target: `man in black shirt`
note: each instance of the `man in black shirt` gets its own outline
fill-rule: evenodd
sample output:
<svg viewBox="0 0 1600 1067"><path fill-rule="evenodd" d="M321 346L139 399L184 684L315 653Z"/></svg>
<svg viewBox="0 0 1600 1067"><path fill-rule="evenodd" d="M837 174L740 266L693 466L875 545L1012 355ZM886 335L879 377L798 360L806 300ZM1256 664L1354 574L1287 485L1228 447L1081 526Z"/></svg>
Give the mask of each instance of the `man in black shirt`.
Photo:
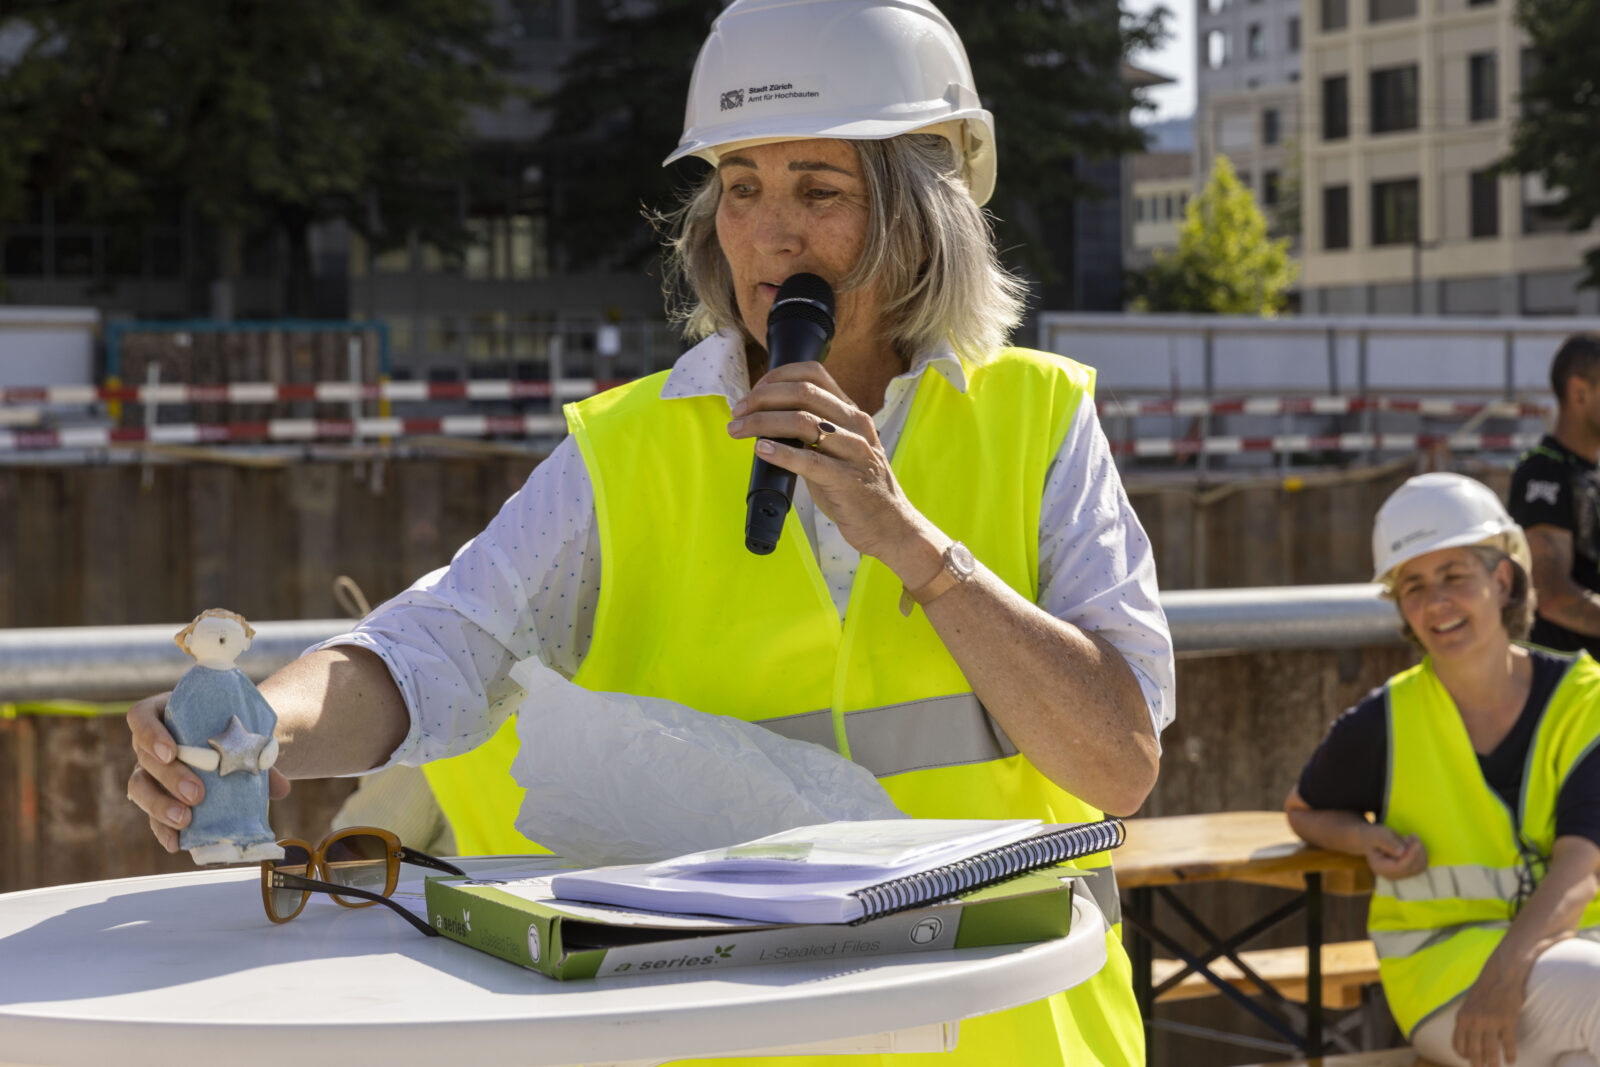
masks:
<svg viewBox="0 0 1600 1067"><path fill-rule="evenodd" d="M1559 406L1555 430L1522 457L1511 481L1508 512L1525 531L1532 551L1534 585L1537 592L1537 619L1529 640L1538 645L1565 651L1585 649L1600 659L1600 472L1595 461L1600 454L1600 333L1581 333L1570 336L1558 350L1551 364L1551 384Z"/></svg>

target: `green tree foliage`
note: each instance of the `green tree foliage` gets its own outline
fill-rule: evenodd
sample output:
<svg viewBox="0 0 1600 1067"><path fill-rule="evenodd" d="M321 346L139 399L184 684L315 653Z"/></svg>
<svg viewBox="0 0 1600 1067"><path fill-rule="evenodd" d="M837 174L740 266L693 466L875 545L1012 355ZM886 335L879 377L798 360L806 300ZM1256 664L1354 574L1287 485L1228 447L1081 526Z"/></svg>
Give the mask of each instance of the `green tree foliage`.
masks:
<svg viewBox="0 0 1600 1067"><path fill-rule="evenodd" d="M16 56L0 77L0 222L19 211L24 186L79 204L87 218L128 220L150 217L162 198L174 198L225 232L273 228L286 234L292 255L288 301L292 313L305 313L309 304L309 228L318 221L341 218L380 244L403 242L410 229L447 248L460 243L456 189L468 158L470 106L498 107L508 89L491 39L493 10L487 0L162 0L158 3L33 2L8 5L0 25Z"/></svg>
<svg viewBox="0 0 1600 1067"><path fill-rule="evenodd" d="M980 0L951 0L940 5L963 38L982 100L997 120L998 184L989 208L996 217L996 232L1013 265L1042 281L1063 280L1069 268L1056 260L1048 232L1063 227L1063 217L1078 199L1099 199L1103 194L1081 178L1082 161L1114 158L1145 149L1145 135L1130 122L1131 112L1143 105L1120 75L1123 62L1133 53L1154 49L1165 36L1165 7L1142 17L1121 14L1117 0L1016 0L1004 4Z"/></svg>
<svg viewBox="0 0 1600 1067"><path fill-rule="evenodd" d="M1600 217L1600 73L1595 64L1600 52L1600 0L1518 0L1515 19L1527 34L1533 60L1526 71L1521 93L1522 113L1513 132L1511 151L1501 165L1509 171L1539 175L1548 189L1560 189L1565 195L1556 208L1572 230L1584 230ZM1587 275L1582 284L1600 287L1600 249L1599 245L1586 253Z"/></svg>
<svg viewBox="0 0 1600 1067"><path fill-rule="evenodd" d="M1040 232L1042 223L1092 190L1078 175L1079 159L1116 157L1143 148L1144 136L1127 119L1137 102L1118 74L1121 63L1131 52L1156 46L1163 35L1164 9L1142 18L1120 16L1116 0L945 0L940 5L963 38L982 99L997 119L998 187L989 207L999 216L998 234L1017 262L1044 279L1058 276ZM553 124L543 143L548 172L560 177L552 226L570 265L640 263L653 259L658 241L645 216L676 206L676 197L704 171L698 163L681 164L662 175L659 164L679 139L692 64L723 0L657 0L648 6L626 0L586 0L597 6L600 32L594 45L567 64L562 85L549 100Z"/></svg>
<svg viewBox="0 0 1600 1067"><path fill-rule="evenodd" d="M698 159L663 169L661 162L679 141L693 62L724 0L657 0L645 6L630 0L583 0L591 5L596 35L591 46L575 54L563 68L561 84L545 102L551 113L551 125L538 146L551 193L550 237L567 266L579 269L603 265L636 266L654 259L659 245L649 216L676 208L678 199L706 170Z"/></svg>
<svg viewBox="0 0 1600 1067"><path fill-rule="evenodd" d="M1229 159L1219 155L1204 190L1188 203L1175 252L1157 252L1154 264L1133 277L1134 307L1144 311L1239 314L1270 316L1282 308L1285 292L1299 272L1287 254L1288 240L1269 240L1266 222L1249 190L1239 184Z"/></svg>
<svg viewBox="0 0 1600 1067"><path fill-rule="evenodd" d="M1283 143L1287 164L1280 178L1277 203L1272 206L1268 229L1273 235L1286 237L1293 241L1301 236L1301 218L1303 198L1303 184L1301 170L1301 146L1298 138L1289 138Z"/></svg>

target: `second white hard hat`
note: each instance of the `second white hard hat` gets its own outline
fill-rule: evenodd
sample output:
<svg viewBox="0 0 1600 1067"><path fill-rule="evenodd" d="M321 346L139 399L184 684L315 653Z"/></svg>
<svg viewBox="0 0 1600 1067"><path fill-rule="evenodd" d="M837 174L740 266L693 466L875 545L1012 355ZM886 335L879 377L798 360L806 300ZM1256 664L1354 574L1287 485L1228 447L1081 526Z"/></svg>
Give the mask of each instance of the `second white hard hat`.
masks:
<svg viewBox="0 0 1600 1067"><path fill-rule="evenodd" d="M1531 554L1523 530L1509 516L1497 495L1484 484L1461 474L1438 472L1411 477L1388 497L1377 513L1372 534L1375 580L1391 591L1395 572L1406 562L1438 549L1479 544L1491 545L1506 553L1531 577Z"/></svg>
<svg viewBox="0 0 1600 1067"><path fill-rule="evenodd" d="M963 162L963 173L973 200L981 206L993 192L996 166L993 118L980 104L965 49L950 23L929 0L736 0L717 18L694 66L681 141L664 165L693 154L715 164L728 147L806 138L883 139L914 132L936 133L951 141Z"/></svg>

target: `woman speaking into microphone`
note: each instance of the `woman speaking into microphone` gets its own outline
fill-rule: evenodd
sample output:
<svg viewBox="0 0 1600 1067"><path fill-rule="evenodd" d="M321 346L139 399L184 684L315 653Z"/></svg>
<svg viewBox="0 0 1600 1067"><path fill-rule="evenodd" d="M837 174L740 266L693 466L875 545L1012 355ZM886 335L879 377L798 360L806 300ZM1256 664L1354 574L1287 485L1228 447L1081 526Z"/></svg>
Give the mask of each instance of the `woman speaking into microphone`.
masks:
<svg viewBox="0 0 1600 1067"><path fill-rule="evenodd" d="M821 736L876 775L897 806L914 817L1089 819L1136 810L1156 780L1160 729L1171 720L1173 664L1148 542L1128 504L1095 413L1089 367L1007 344L1022 315L1021 282L1001 269L982 208L995 185L995 120L981 105L960 38L928 0L736 0L716 20L696 62L682 139L667 163L695 155L712 167L671 223L670 262L687 334L698 342L670 369L569 406L567 437L490 524L451 563L261 686L279 715L283 771L292 777L352 773L397 762L419 764L471 750L501 725L514 662L534 655L587 689L665 697L702 711L771 723L822 717ZM1144 1041L1118 933L1108 929L1108 964L1094 979L1046 1001L965 1022L949 1064L1142 1063ZM129 712L139 764L129 790L168 844L186 820L190 772L169 761L158 696ZM816 275L835 293L834 332L825 359L769 366L768 321L779 287L799 274ZM768 555L742 543L754 459L796 475L792 507ZM1115 925L1118 900L1105 856L1086 885ZM439 796L447 815L493 800L490 781ZM516 810L493 812L509 828Z"/></svg>

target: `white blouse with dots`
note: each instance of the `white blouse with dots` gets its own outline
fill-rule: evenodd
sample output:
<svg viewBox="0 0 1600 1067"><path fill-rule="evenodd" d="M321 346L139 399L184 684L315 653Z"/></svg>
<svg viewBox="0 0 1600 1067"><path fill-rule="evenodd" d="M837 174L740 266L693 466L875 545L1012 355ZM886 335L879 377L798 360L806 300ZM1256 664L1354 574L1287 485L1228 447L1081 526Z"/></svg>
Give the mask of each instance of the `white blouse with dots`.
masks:
<svg viewBox="0 0 1600 1067"><path fill-rule="evenodd" d="M580 451L568 437L538 466L482 533L461 548L449 565L422 577L409 589L378 607L352 631L316 646L360 645L380 655L398 684L411 716L411 730L389 763L418 764L469 750L485 740L521 701L521 691L507 675L514 662L534 655L569 678L578 671L592 635L601 571L592 487ZM1158 735L1174 718L1174 665L1170 634L1160 605L1150 544L1126 496L1092 403L1082 403L1048 474L1040 510L1039 607L1106 640L1121 652L1138 679ZM735 402L750 390L743 347L735 335L718 333L679 357L662 390L663 398L722 395ZM860 557L814 504L800 479L793 504L842 616ZM964 393L966 373L952 351L925 353L890 383L874 422L884 449L892 457L922 373L938 373Z"/></svg>

